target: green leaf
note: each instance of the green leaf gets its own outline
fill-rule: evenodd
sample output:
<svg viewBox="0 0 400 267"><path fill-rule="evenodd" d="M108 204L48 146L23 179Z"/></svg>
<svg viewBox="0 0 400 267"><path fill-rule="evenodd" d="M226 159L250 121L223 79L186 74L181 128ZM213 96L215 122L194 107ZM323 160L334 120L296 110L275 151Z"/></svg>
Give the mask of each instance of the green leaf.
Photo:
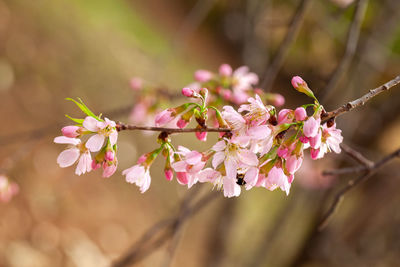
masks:
<svg viewBox="0 0 400 267"><path fill-rule="evenodd" d="M84 103L80 98L76 98L80 101L79 102L71 98L67 98L65 99L74 102L85 114L94 118L100 121L103 121L93 113Z"/></svg>
<svg viewBox="0 0 400 267"><path fill-rule="evenodd" d="M83 124L84 119L79 119L70 117L69 115L65 115L66 117L77 123L81 125Z"/></svg>

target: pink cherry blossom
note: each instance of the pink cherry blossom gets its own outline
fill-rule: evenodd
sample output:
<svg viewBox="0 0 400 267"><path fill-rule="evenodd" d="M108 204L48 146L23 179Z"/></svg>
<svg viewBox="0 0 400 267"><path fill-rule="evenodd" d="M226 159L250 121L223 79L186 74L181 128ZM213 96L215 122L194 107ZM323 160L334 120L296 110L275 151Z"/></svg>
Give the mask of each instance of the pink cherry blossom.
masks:
<svg viewBox="0 0 400 267"><path fill-rule="evenodd" d="M291 123L293 120L293 110L289 109L282 109L278 114L278 124L280 124Z"/></svg>
<svg viewBox="0 0 400 267"><path fill-rule="evenodd" d="M8 202L19 192L19 188L18 184L9 180L8 177L4 176L5 175L0 175L0 201L3 202Z"/></svg>
<svg viewBox="0 0 400 267"><path fill-rule="evenodd" d="M80 139L66 137L64 136L59 136L54 139L54 143L65 144L69 144L70 148L67 149L60 153L57 159L57 162L61 168L69 167L78 161L78 164L75 173L79 175L83 174L92 170L92 161L90 153L88 149L82 144Z"/></svg>
<svg viewBox="0 0 400 267"><path fill-rule="evenodd" d="M122 174L126 176L126 181L129 183L133 183L137 185L140 189L140 192L143 193L149 189L151 182L151 177L149 172L149 168L141 164L137 164L123 171Z"/></svg>
<svg viewBox="0 0 400 267"><path fill-rule="evenodd" d="M302 85L306 84L306 82L299 76L294 76L291 81L292 86L295 88L297 88Z"/></svg>
<svg viewBox="0 0 400 267"><path fill-rule="evenodd" d="M196 134L195 135L198 140L203 141L203 142L207 140L207 133L206 131L202 132L203 131L198 131L194 133Z"/></svg>
<svg viewBox="0 0 400 267"><path fill-rule="evenodd" d="M303 157L299 157L296 155L292 155L286 159L286 170L291 174L293 174L300 168L303 161Z"/></svg>
<svg viewBox="0 0 400 267"><path fill-rule="evenodd" d="M115 172L117 168L117 162L112 162L104 161L102 166L103 168L103 172L102 176L106 178L107 178L113 175Z"/></svg>
<svg viewBox="0 0 400 267"><path fill-rule="evenodd" d="M232 76L233 80L233 87L234 91L244 91L248 90L252 88L252 86L257 84L259 80L257 75L255 73L249 72L249 68L247 66L244 66L240 67L234 71Z"/></svg>
<svg viewBox="0 0 400 267"><path fill-rule="evenodd" d="M248 99L249 104L245 104L241 105L237 111L242 112L246 111L247 112L245 116L246 121L249 123L253 125L259 125L263 123L266 123L270 117L270 114L271 108L264 105L260 97L256 93L255 98L252 98L252 97Z"/></svg>
<svg viewBox="0 0 400 267"><path fill-rule="evenodd" d="M291 185L289 182L288 178L284 173L283 169L275 166L269 171L267 178L265 182L265 187L270 190L272 191L279 187L282 191L286 192L286 195L288 195L290 190Z"/></svg>
<svg viewBox="0 0 400 267"><path fill-rule="evenodd" d="M222 64L219 68L219 73L221 76L225 76L225 77L233 75L232 74L232 67L228 64Z"/></svg>
<svg viewBox="0 0 400 267"><path fill-rule="evenodd" d="M181 160L175 162L171 165L174 170L178 172L186 173L187 183L189 188L193 186L197 181L197 175L199 171L203 169L206 163L203 159L203 154L196 151L192 151L183 146L179 146L176 154L180 156Z"/></svg>

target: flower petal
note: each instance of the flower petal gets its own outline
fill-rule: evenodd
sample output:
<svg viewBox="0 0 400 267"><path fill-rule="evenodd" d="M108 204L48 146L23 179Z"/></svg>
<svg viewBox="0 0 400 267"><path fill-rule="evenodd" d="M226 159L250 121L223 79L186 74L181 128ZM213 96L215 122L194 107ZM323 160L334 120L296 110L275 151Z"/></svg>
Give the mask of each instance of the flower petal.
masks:
<svg viewBox="0 0 400 267"><path fill-rule="evenodd" d="M90 131L95 132L97 132L99 130L98 125L98 120L90 116L87 116L84 121L83 123L83 127Z"/></svg>
<svg viewBox="0 0 400 267"><path fill-rule="evenodd" d="M63 136L57 136L59 137L55 137L54 140L55 143L64 144L68 144L77 145L82 142L81 141L81 140L76 138L72 138Z"/></svg>
<svg viewBox="0 0 400 267"><path fill-rule="evenodd" d="M96 152L100 150L102 148L104 141L105 138L104 135L96 134L92 136L87 140L86 147L92 152Z"/></svg>
<svg viewBox="0 0 400 267"><path fill-rule="evenodd" d="M60 153L57 159L57 163L58 163L60 167L65 168L63 167L68 167L75 163L77 160L80 154L80 152L78 148L71 148L66 150L65 150Z"/></svg>

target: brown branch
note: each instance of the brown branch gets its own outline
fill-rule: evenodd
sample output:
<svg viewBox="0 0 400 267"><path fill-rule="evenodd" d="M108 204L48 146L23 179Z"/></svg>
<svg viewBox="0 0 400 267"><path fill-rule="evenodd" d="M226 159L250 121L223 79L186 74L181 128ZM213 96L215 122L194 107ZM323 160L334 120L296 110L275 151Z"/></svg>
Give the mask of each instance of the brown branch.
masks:
<svg viewBox="0 0 400 267"><path fill-rule="evenodd" d="M340 146L347 155L348 155L355 160L363 165L368 168L371 168L374 164L375 163L368 159L359 152L349 146L344 143L343 142Z"/></svg>
<svg viewBox="0 0 400 267"><path fill-rule="evenodd" d="M372 167L365 170L365 174L362 175L355 179L350 180L347 185L343 188L335 195L334 200L330 207L323 217L319 225L318 230L320 231L324 229L327 225L329 221L332 217L347 192L351 190L359 184L369 178L378 171L378 169L395 158L400 156L400 149L397 150L375 163L374 163Z"/></svg>
<svg viewBox="0 0 400 267"><path fill-rule="evenodd" d="M357 99L349 102L338 108L332 111L324 113L321 116L322 122L325 122L331 119L341 115L363 105L368 101L379 94L390 89L391 88L399 84L400 82L400 76L397 76L397 77L378 87L369 91L368 93Z"/></svg>
<svg viewBox="0 0 400 267"><path fill-rule="evenodd" d="M301 0L301 1L295 13L292 18L290 23L289 28L284 39L279 47L279 49L274 58L271 64L264 74L264 80L261 82L260 87L263 88L266 92L270 91L273 83L282 65L288 54L290 48L302 24L304 18L305 12L310 4L312 0Z"/></svg>
<svg viewBox="0 0 400 267"><path fill-rule="evenodd" d="M169 134L178 133L182 133L203 132L224 132L228 133L232 130L228 128L207 128L209 127L201 128L182 128L184 129L176 128L157 127L149 126L141 126L129 125L118 122L116 127L117 131L128 130L139 130L150 131L165 132Z"/></svg>
<svg viewBox="0 0 400 267"><path fill-rule="evenodd" d="M335 89L338 83L343 75L348 69L353 58L356 50L359 38L362 23L368 3L368 0L358 0L356 6L352 23L351 22L347 36L345 52L339 64L333 73L327 85L323 91L319 94L319 98L322 103L324 102L331 91Z"/></svg>
<svg viewBox="0 0 400 267"><path fill-rule="evenodd" d="M177 230L179 230L182 224L197 213L206 206L219 195L218 192L213 191L200 198L195 204L186 206L182 203L181 207L185 207L178 215L172 218L162 220L150 228L128 251L112 264L113 267L120 267L129 266L139 261L153 253L167 241L171 238L175 236ZM154 239L155 236L163 230L165 230L159 237ZM188 201L188 198L184 198L183 202Z"/></svg>

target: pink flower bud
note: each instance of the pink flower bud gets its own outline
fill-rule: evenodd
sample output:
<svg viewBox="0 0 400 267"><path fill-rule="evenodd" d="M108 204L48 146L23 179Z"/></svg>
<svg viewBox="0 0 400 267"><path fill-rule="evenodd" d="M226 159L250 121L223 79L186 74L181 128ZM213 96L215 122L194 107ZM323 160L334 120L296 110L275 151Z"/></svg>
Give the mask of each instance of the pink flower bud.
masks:
<svg viewBox="0 0 400 267"><path fill-rule="evenodd" d="M199 82L205 82L209 81L212 77L214 75L210 72L206 70L197 70L194 75L195 80Z"/></svg>
<svg viewBox="0 0 400 267"><path fill-rule="evenodd" d="M222 76L231 76L232 74L232 67L228 64L222 64L219 68L219 74Z"/></svg>
<svg viewBox="0 0 400 267"><path fill-rule="evenodd" d="M306 111L303 107L299 107L295 109L295 119L298 121L302 121L306 119L307 115Z"/></svg>
<svg viewBox="0 0 400 267"><path fill-rule="evenodd" d="M183 88L182 90L182 94L187 97L193 97L194 93L194 90L193 90L189 88Z"/></svg>
<svg viewBox="0 0 400 267"><path fill-rule="evenodd" d="M137 77L133 77L130 81L130 85L133 90L136 91L141 90L143 85L142 79L141 79Z"/></svg>
<svg viewBox="0 0 400 267"><path fill-rule="evenodd" d="M173 178L173 171L170 169L165 169L164 172L165 176L168 181L171 181Z"/></svg>
<svg viewBox="0 0 400 267"><path fill-rule="evenodd" d="M180 128L181 128L181 129L186 127L187 126L189 122L183 119L180 119L178 120L176 125Z"/></svg>
<svg viewBox="0 0 400 267"><path fill-rule="evenodd" d="M306 82L299 76L294 76L291 81L292 86L297 89L298 87L302 85L306 85Z"/></svg>
<svg viewBox="0 0 400 267"><path fill-rule="evenodd" d="M303 159L302 157L297 158L295 155L291 155L286 161L286 167L287 171L291 174L294 174L301 166Z"/></svg>
<svg viewBox="0 0 400 267"><path fill-rule="evenodd" d="M77 126L66 126L61 129L62 133L65 137L75 138L79 136L78 130L81 128Z"/></svg>
<svg viewBox="0 0 400 267"><path fill-rule="evenodd" d="M155 120L156 127L157 126L162 126L168 123L173 120L175 116L173 116L173 110L171 109L166 109L156 115Z"/></svg>
<svg viewBox="0 0 400 267"><path fill-rule="evenodd" d="M92 170L95 170L101 167L101 164L96 161L97 160L92 160L91 166Z"/></svg>
<svg viewBox="0 0 400 267"><path fill-rule="evenodd" d="M207 132L196 132L195 134L198 140L202 141L206 141L207 137Z"/></svg>
<svg viewBox="0 0 400 267"><path fill-rule="evenodd" d="M293 111L290 109L283 109L279 112L278 117L278 124L281 124L288 123L292 122L292 120L291 116L290 116Z"/></svg>
<svg viewBox="0 0 400 267"><path fill-rule="evenodd" d="M142 154L144 155L141 155L137 161L137 164L141 164L146 161L147 157L147 154Z"/></svg>
<svg viewBox="0 0 400 267"><path fill-rule="evenodd" d="M299 139L301 142L305 144L309 142L309 138L305 137L306 136L301 136Z"/></svg>
<svg viewBox="0 0 400 267"><path fill-rule="evenodd" d="M112 151L107 151L105 154L105 160L108 161L113 161L114 159L114 152Z"/></svg>

